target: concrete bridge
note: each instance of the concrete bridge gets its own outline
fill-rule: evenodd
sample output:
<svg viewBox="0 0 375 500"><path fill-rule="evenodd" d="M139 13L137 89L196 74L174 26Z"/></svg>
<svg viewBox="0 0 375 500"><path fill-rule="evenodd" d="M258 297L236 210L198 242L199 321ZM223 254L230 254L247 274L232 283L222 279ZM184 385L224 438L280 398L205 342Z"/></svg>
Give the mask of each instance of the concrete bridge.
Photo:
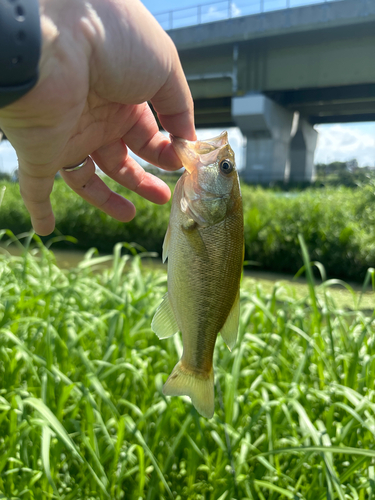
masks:
<svg viewBox="0 0 375 500"><path fill-rule="evenodd" d="M246 167L243 176L248 182L266 182L284 180L311 180L313 176L313 160L317 139L313 124L344 122L375 121L375 0L336 0L317 4L227 19L215 22L167 30L177 47L195 102L196 127L220 127L239 126L247 141Z"/></svg>

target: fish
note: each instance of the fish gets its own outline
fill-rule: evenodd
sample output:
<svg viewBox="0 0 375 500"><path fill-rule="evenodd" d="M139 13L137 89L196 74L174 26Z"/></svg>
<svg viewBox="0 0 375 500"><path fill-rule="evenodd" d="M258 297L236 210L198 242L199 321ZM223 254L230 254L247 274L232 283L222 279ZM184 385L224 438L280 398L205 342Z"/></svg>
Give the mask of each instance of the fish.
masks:
<svg viewBox="0 0 375 500"><path fill-rule="evenodd" d="M189 396L193 405L203 417L212 418L214 414L214 381L213 356L216 340L219 332L230 350L235 346L238 330L240 306L240 284L244 254L244 232L242 199L234 152L228 142L227 131L217 137L201 141L190 141L171 136L172 146L186 169L175 185L168 228L164 239L162 257L164 262L168 259L168 290L154 316L151 327L160 339L168 338L178 332L182 334L183 353L163 387L163 393L167 396Z"/></svg>

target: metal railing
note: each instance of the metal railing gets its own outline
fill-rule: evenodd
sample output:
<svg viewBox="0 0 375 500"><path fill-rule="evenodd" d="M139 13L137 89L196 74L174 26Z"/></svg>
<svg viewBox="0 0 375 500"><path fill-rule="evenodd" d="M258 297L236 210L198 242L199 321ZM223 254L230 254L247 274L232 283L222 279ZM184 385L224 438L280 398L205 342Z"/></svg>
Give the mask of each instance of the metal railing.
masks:
<svg viewBox="0 0 375 500"><path fill-rule="evenodd" d="M165 30L173 29L222 20L249 15L261 14L267 12L317 4L322 4L336 2L342 0L252 0L248 1L242 0L218 0L220 1L211 2L188 7L171 10L154 14L154 16Z"/></svg>

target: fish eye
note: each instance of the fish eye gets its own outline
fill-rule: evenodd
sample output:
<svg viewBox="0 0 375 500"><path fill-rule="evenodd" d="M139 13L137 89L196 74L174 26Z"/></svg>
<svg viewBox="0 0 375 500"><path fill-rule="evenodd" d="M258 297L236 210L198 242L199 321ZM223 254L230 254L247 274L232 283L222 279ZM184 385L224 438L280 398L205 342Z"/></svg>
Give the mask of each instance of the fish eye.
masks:
<svg viewBox="0 0 375 500"><path fill-rule="evenodd" d="M226 159L225 159L220 162L220 169L224 174L228 174L232 172L234 167L232 162L230 160Z"/></svg>

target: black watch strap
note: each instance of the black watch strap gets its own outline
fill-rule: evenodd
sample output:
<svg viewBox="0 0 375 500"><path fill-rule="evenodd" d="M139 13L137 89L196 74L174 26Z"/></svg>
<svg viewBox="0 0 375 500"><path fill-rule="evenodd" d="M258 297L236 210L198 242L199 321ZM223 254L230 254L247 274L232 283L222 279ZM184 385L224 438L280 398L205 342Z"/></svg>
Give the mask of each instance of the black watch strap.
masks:
<svg viewBox="0 0 375 500"><path fill-rule="evenodd" d="M27 93L36 83L38 79L38 66L41 49L41 36L39 7L38 0L0 0L0 108L9 105Z"/></svg>

